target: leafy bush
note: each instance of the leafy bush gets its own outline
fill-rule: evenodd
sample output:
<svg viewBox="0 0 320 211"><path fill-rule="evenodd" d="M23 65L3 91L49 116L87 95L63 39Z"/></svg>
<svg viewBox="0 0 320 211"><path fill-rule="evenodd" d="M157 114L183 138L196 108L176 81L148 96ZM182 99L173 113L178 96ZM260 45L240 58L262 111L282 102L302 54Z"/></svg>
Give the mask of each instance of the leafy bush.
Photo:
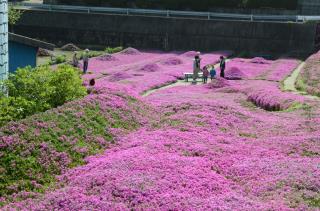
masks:
<svg viewBox="0 0 320 211"><path fill-rule="evenodd" d="M114 47L116 48L108 47L104 50L106 51L104 52L111 54L119 52L123 50L123 47L119 46L121 47Z"/></svg>
<svg viewBox="0 0 320 211"><path fill-rule="evenodd" d="M79 72L71 66L64 65L57 68L57 70L53 71L47 66L43 66L32 69L31 67L21 68L17 70L15 74L10 75L8 80L5 83L9 90L9 97L0 96L0 126L9 121L20 119L38 112L42 112L54 107L60 106L66 102L82 97L86 95L86 89L82 85L82 81Z"/></svg>
<svg viewBox="0 0 320 211"><path fill-rule="evenodd" d="M49 63L50 65L59 64L66 62L66 56L64 55L59 55L55 57L54 60L50 61Z"/></svg>
<svg viewBox="0 0 320 211"><path fill-rule="evenodd" d="M23 13L23 11L21 10L16 9L11 6L9 6L9 10L8 19L10 25L14 25L18 22L21 17Z"/></svg>
<svg viewBox="0 0 320 211"><path fill-rule="evenodd" d="M34 113L35 111L36 106L34 101L30 101L24 98L20 97L14 98L16 97L4 97L0 99L0 125L4 123L18 119L22 119Z"/></svg>

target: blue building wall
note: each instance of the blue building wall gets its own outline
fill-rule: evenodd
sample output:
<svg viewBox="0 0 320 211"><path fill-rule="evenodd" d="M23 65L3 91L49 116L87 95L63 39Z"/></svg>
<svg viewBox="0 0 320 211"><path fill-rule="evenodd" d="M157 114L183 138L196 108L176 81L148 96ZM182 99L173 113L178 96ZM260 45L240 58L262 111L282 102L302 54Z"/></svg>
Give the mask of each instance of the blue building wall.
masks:
<svg viewBox="0 0 320 211"><path fill-rule="evenodd" d="M11 73L15 72L18 67L22 68L26 66L30 66L34 67L36 66L37 52L38 48L29 46L19 43L10 41L9 44L9 72Z"/></svg>

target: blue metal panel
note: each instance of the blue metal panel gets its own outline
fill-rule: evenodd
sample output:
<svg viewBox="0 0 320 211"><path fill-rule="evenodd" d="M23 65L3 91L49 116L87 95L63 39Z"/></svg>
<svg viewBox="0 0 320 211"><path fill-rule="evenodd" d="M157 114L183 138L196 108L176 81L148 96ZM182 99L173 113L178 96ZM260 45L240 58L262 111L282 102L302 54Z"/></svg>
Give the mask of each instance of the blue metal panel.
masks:
<svg viewBox="0 0 320 211"><path fill-rule="evenodd" d="M10 41L9 44L9 72L11 73L15 72L18 67L22 68L26 66L28 66L35 67L36 65L37 52L37 48L18 43Z"/></svg>

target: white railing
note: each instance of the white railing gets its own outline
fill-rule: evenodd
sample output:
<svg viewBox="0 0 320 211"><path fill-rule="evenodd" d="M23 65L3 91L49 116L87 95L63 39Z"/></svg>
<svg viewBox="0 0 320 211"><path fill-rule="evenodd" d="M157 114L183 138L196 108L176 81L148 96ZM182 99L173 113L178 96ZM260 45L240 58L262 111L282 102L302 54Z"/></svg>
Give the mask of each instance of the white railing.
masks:
<svg viewBox="0 0 320 211"><path fill-rule="evenodd" d="M295 22L316 21L320 21L320 16L310 16L288 15L265 15L243 14L224 13L202 12L183 11L165 10L143 9L122 8L100 7L86 7L82 6L60 5L53 5L30 3L11 3L14 7L22 9L35 10L58 11L78 12L83 13L99 13L116 14L131 15L152 16L171 17L173 18L178 17L195 18L199 18L213 20L217 19L228 20L262 21L281 22Z"/></svg>

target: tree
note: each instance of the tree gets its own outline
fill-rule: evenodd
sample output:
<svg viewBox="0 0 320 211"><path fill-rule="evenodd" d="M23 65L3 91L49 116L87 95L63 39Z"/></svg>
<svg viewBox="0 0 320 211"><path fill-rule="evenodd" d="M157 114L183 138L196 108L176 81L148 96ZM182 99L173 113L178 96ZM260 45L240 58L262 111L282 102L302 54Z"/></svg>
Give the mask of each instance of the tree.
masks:
<svg viewBox="0 0 320 211"><path fill-rule="evenodd" d="M11 28L12 33L13 31L13 27L19 20L21 18L22 12L21 10L16 9L11 6L9 7L8 20L9 24Z"/></svg>

